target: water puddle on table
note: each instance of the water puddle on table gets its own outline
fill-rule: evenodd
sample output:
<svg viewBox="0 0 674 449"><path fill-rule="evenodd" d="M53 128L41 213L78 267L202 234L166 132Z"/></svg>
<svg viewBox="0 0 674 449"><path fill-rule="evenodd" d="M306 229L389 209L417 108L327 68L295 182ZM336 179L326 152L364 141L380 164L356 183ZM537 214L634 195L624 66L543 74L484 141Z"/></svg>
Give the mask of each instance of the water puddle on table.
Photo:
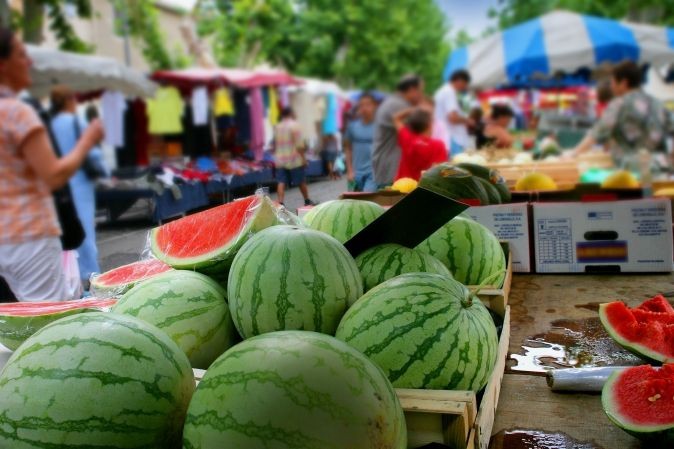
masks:
<svg viewBox="0 0 674 449"><path fill-rule="evenodd" d="M551 433L533 430L506 430L493 435L488 449L603 449L602 447L590 442L580 442L563 433Z"/></svg>
<svg viewBox="0 0 674 449"><path fill-rule="evenodd" d="M538 334L524 340L521 353L510 355L510 361L507 368L507 372L516 373L527 373L537 375L544 375L551 370L561 368L596 367L601 366L627 366L644 364L643 360L622 348L607 334L598 317L582 319L562 319L554 321L550 330L543 334Z"/></svg>

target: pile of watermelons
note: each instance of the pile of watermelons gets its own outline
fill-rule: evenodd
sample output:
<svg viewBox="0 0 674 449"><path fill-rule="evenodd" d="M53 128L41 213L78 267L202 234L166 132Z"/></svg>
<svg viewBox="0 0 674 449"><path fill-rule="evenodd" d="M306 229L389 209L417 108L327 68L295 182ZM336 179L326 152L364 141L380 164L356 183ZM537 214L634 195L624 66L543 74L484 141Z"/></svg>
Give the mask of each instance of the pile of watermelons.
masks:
<svg viewBox="0 0 674 449"><path fill-rule="evenodd" d="M419 186L432 190L459 201L479 201L479 205L488 205L506 203L511 201L511 194L505 180L497 170L471 163L460 163L455 165L444 163L435 166L425 172L419 182Z"/></svg>
<svg viewBox="0 0 674 449"><path fill-rule="evenodd" d="M119 296L117 301L82 303L67 310L50 311L39 304L20 304L0 313L0 342L17 349L0 374L0 448L59 447L162 448L304 448L403 449L407 446L405 419L393 387L441 389L480 390L486 385L497 358L497 330L489 312L465 284L500 284L505 271L505 257L497 240L486 228L467 218L456 217L415 249L390 244L372 248L354 259L342 244L385 211L376 203L342 200L320 204L306 217L305 225L278 210L266 196L253 196L163 225L151 231L152 251L158 260L138 262L99 276L92 284L98 295ZM192 368L208 369L196 390ZM111 306L111 312L90 311Z"/></svg>

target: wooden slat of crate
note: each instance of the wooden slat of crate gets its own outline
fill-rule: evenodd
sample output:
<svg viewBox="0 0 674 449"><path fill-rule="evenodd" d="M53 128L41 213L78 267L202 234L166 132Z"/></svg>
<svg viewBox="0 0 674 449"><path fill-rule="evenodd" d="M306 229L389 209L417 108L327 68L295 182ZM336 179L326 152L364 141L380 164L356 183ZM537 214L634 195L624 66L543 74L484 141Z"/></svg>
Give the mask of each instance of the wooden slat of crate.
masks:
<svg viewBox="0 0 674 449"><path fill-rule="evenodd" d="M503 284L501 288L497 288L493 286L488 286L478 291L477 295L485 305L503 317L505 312L505 307L508 303L508 297L510 292L512 281L513 272L512 269L512 256L508 242L501 242L501 245L506 257L506 275ZM475 286L467 286L470 288Z"/></svg>

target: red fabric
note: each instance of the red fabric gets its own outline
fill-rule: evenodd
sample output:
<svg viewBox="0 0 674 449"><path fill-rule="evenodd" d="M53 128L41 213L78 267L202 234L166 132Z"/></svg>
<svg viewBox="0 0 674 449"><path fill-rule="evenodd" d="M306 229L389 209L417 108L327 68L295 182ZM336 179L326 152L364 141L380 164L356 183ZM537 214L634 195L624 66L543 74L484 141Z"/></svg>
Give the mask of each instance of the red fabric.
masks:
<svg viewBox="0 0 674 449"><path fill-rule="evenodd" d="M135 150L136 160L136 164L139 166L149 166L149 158L148 153L150 142L149 127L146 109L146 102L140 99L136 99L131 104L134 123L133 137L133 146Z"/></svg>
<svg viewBox="0 0 674 449"><path fill-rule="evenodd" d="M419 180L423 171L429 169L434 165L448 160L448 156L445 144L441 141L427 136L415 134L405 127L398 131L398 142L401 149L401 158L397 174L395 180L403 178L410 178Z"/></svg>

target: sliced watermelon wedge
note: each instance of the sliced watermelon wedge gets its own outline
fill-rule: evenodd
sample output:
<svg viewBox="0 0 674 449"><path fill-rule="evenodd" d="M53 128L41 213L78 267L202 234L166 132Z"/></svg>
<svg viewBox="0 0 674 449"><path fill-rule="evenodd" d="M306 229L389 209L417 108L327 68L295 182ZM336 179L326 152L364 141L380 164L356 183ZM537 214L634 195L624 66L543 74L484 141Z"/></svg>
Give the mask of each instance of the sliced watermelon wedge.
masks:
<svg viewBox="0 0 674 449"><path fill-rule="evenodd" d="M655 368L649 365L638 366L615 372L604 385L602 392L602 402L603 408L609 419L619 427L629 433L641 439L657 443L663 447L671 448L674 443L674 365L666 364L659 368Z"/></svg>
<svg viewBox="0 0 674 449"><path fill-rule="evenodd" d="M121 266L106 272L100 275L92 277L91 282L91 291L96 296L119 296L131 288L136 283L148 279L172 269L168 264L156 259L148 259Z"/></svg>
<svg viewBox="0 0 674 449"><path fill-rule="evenodd" d="M116 299L97 299L91 298L82 300L50 302L25 302L0 304L0 343L11 350L15 350L28 338L40 329L50 323L66 316L84 312L105 310L110 308L116 303Z"/></svg>
<svg viewBox="0 0 674 449"><path fill-rule="evenodd" d="M277 223L275 209L270 199L263 195L254 195L236 201L185 217L153 229L151 233L151 250L156 257L174 268L183 269L213 271L226 270L239 249L252 234Z"/></svg>
<svg viewBox="0 0 674 449"><path fill-rule="evenodd" d="M663 296L657 295L632 310L624 303L620 301L602 304L599 309L600 320L611 337L622 346L636 354L658 362L674 362L674 309Z"/></svg>

